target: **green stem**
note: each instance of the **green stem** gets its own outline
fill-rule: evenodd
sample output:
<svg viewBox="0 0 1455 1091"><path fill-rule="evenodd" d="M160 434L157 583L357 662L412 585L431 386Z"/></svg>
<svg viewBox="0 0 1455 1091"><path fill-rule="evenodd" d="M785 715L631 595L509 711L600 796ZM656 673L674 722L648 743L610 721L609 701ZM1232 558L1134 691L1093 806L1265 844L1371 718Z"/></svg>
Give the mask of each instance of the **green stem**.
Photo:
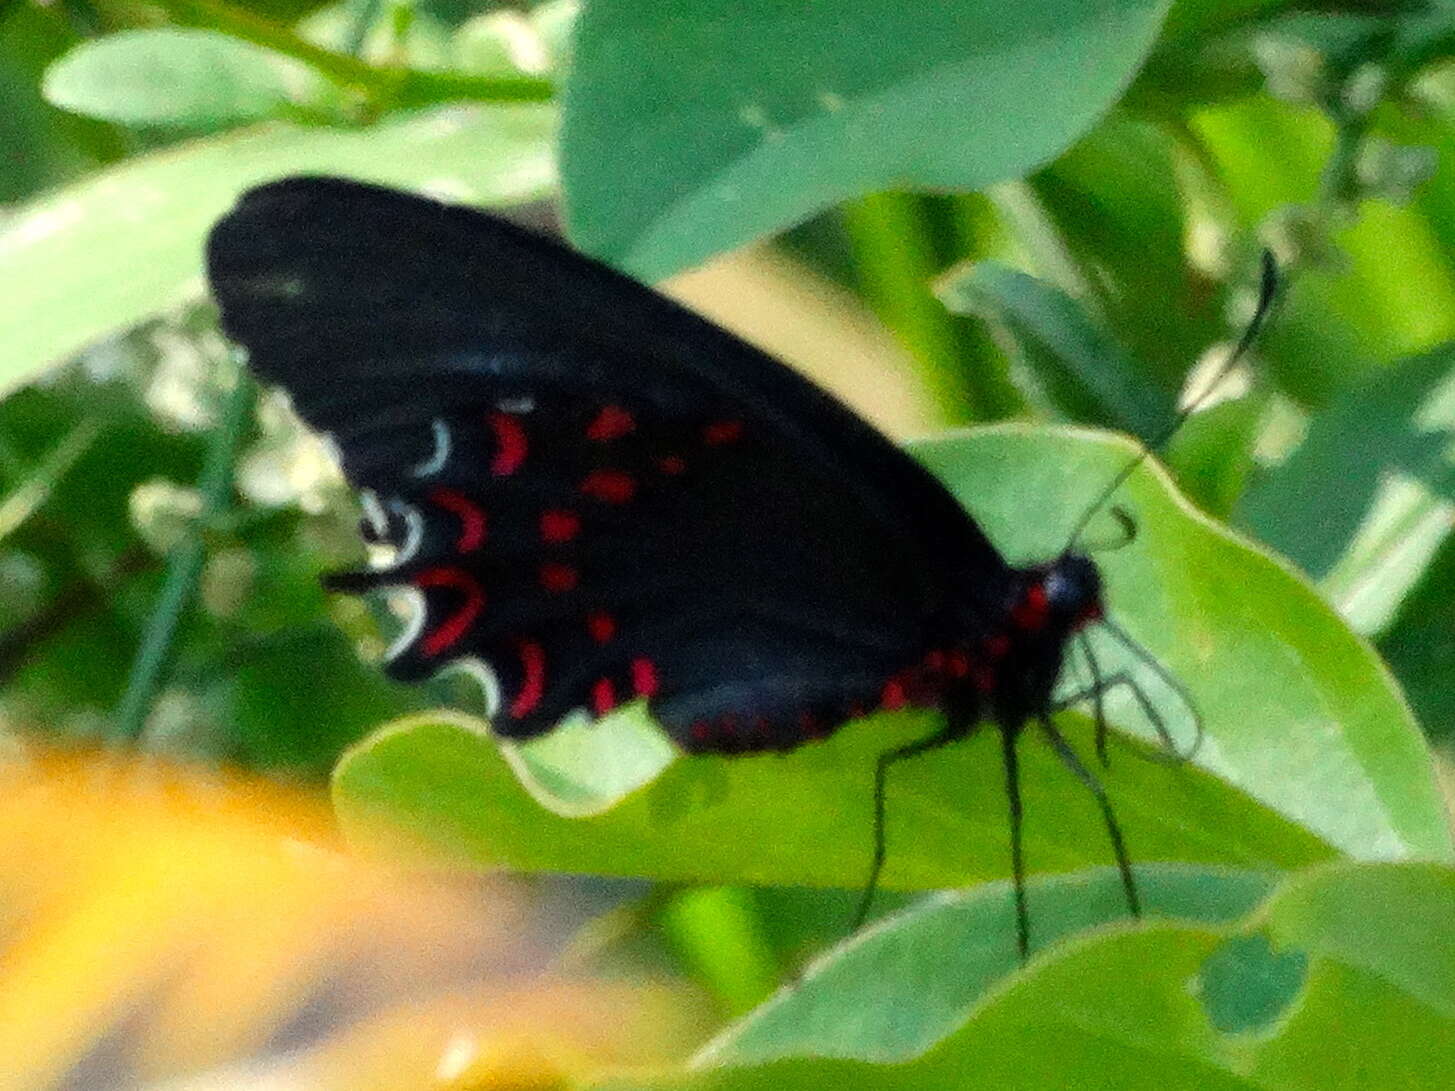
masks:
<svg viewBox="0 0 1455 1091"><path fill-rule="evenodd" d="M303 61L337 84L362 91L380 108L405 108L455 100L498 102L535 102L552 100L556 89L551 80L537 77L508 75L484 76L442 71L422 71L399 66L375 66L347 54L323 48L305 40L280 25L218 0L153 0L176 25L208 28Z"/></svg>
<svg viewBox="0 0 1455 1091"><path fill-rule="evenodd" d="M253 386L249 376L239 371L210 445L199 485L203 503L199 521L169 557L161 594L145 629L112 729L112 743L119 745L133 743L139 738L158 689L173 656L177 631L195 592L205 559L204 533L207 525L229 506L235 457L253 402Z"/></svg>
<svg viewBox="0 0 1455 1091"><path fill-rule="evenodd" d="M47 453L39 467L0 503L0 542L20 528L50 497L55 487L77 461L92 445L100 434L103 423L96 416L81 421Z"/></svg>
<svg viewBox="0 0 1455 1091"><path fill-rule="evenodd" d="M930 283L939 270L929 229L916 195L901 193L877 193L844 203L841 213L865 293L881 319L917 363L944 421L953 422L982 417L973 392L963 389L958 382L957 349L952 319L931 292Z"/></svg>

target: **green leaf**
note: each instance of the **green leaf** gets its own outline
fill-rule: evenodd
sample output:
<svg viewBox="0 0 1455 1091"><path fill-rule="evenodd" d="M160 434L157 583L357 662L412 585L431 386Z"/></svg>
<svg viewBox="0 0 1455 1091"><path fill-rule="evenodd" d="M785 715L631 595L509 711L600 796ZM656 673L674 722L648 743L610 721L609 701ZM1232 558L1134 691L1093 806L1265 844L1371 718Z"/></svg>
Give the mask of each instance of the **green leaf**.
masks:
<svg viewBox="0 0 1455 1091"><path fill-rule="evenodd" d="M1198 904L1195 885L1166 910L1189 923L1159 920L1092 930L980 990L955 1013L946 1006L954 982L907 940L915 933L939 951L954 952L950 928L964 944L976 945L980 936L962 930L975 894L917 909L843 949L806 981L801 998L787 991L738 1025L743 1041L755 1031L761 1046L769 1022L801 1052L796 1057L739 1066L712 1063L730 1059L733 1039L683 1072L597 1080L594 1091L655 1088L661 1091L804 1091L834 1086L879 1091L979 1086L1030 1091L1051 1087L1114 1087L1124 1091L1183 1089L1312 1091L1332 1087L1354 1091L1441 1086L1455 1061L1455 951L1447 932L1455 907L1455 872L1428 865L1346 865L1293 876L1240 923L1220 926L1257 887L1239 885L1215 902ZM957 1029L906 1063L867 1063L886 1042L915 1043L953 1020ZM1234 1017L1259 1033L1222 1033L1218 1021ZM841 995L831 998L813 984L831 976ZM794 1013L816 1021L812 1027L790 1027ZM861 1059L830 1058L842 1046ZM1267 936L1260 958L1249 938ZM925 973L923 989L906 971ZM1272 1022L1256 1022L1277 1007ZM1208 876L1207 891L1223 880Z"/></svg>
<svg viewBox="0 0 1455 1091"><path fill-rule="evenodd" d="M794 1055L854 1058L884 1062L912 1059L961 1026L970 1007L1019 969L1011 891L1007 882L995 882L927 898L859 933L818 960L798 981L722 1032L697 1054L697 1066L756 1064ZM1232 922L1250 911L1273 888L1274 875L1154 864L1137 870L1146 916L1217 923ZM1070 935L1126 918L1127 911L1119 874L1112 868L1036 880L1028 888L1033 950L1044 950Z"/></svg>
<svg viewBox="0 0 1455 1091"><path fill-rule="evenodd" d="M332 173L403 186L429 186L483 204L505 204L541 196L552 184L550 140L555 118L549 109L532 106L460 108L396 116L370 129L343 131L267 126L189 144L130 160L21 208L0 227L0 322L0 392L13 387L104 334L133 324L199 290L203 238L212 224L247 186L299 172Z"/></svg>
<svg viewBox="0 0 1455 1091"><path fill-rule="evenodd" d="M1450 838L1424 743L1376 656L1289 570L1198 516L1170 492L1164 476L1148 464L1118 495L1142 525L1136 543L1101 556L1110 612L1187 686L1206 719L1208 736L1197 760L1207 768L1169 766L1118 755L1104 775L1137 860L1173 859L1257 867L1295 865L1327 856L1330 845L1359 856L1450 855ZM387 829L413 847L475 865L686 879L855 887L862 883L868 858L871 766L879 752L933 729L931 714L879 715L787 756L697 757L675 762L650 786L596 817L572 820L545 813L521 787L489 737L436 717L371 738L345 756L334 774L335 805L346 829L363 840ZM1016 562L1056 555L1094 492L1134 454L1129 444L1106 436L1019 428L987 428L915 447ZM1006 874L1008 855L1001 772L994 733L985 732L897 769L890 788L886 887L921 890ZM1087 794L1031 732L1022 747L1028 809L1027 852L1033 869L1063 872L1110 858L1098 817ZM1129 702L1108 707L1127 731L1148 733ZM1089 732L1083 719L1067 717L1064 726L1083 747Z"/></svg>
<svg viewBox="0 0 1455 1091"><path fill-rule="evenodd" d="M1352 624L1363 632L1379 632L1449 534L1450 514L1455 497L1455 462L1450 453L1455 424L1455 344L1448 344L1430 353L1396 362L1340 398L1312 420L1306 438L1284 462L1264 474L1246 494L1239 509L1240 519L1262 540L1282 551L1317 579Z"/></svg>
<svg viewBox="0 0 1455 1091"><path fill-rule="evenodd" d="M1091 319L1077 302L1051 284L990 260L953 271L942 280L937 292L952 313L980 315L996 329L1012 358L1018 362L1018 380L1071 419L1107 423L1147 438L1159 432L1171 417L1172 397L1141 364L1126 353L1111 334Z"/></svg>
<svg viewBox="0 0 1455 1091"><path fill-rule="evenodd" d="M1227 400L1198 411L1181 424L1163 455L1181 488L1203 511L1225 520L1241 499L1256 468L1256 440L1268 417L1268 397L1259 391L1248 395Z"/></svg>
<svg viewBox="0 0 1455 1091"><path fill-rule="evenodd" d="M1399 679L1424 728L1430 736L1447 746L1455 739L1455 689L1451 685L1451 664L1455 662L1455 541L1448 539L1404 602L1394 620L1379 637L1379 647Z"/></svg>
<svg viewBox="0 0 1455 1091"><path fill-rule="evenodd" d="M1069 150L1031 178L1026 188L1044 214L1041 220L1025 215L1014 217L1021 239L1054 231L1054 238L1028 241L1031 269L1083 302L1094 299L1096 313L1134 359L1144 380L1164 390L1177 390L1187 370L1213 340L1229 336L1216 287L1189 259L1188 241L1194 226L1201 226L1197 193L1185 180L1167 124L1140 120L1127 108L1118 108ZM1256 275L1256 261L1249 260L1245 277ZM1059 276L1069 264L1073 276ZM1056 260L1041 260L1059 250Z"/></svg>
<svg viewBox="0 0 1455 1091"><path fill-rule="evenodd" d="M572 236L583 248L651 281L796 222L843 198L887 188L920 187L973 189L1024 173L1057 155L1100 116L1123 90L1155 39L1166 5L1165 0L1031 0L1011 5L985 0L929 5L893 5L871 0L843 0L831 5L785 5L774 0L709 0L685 6L672 0L596 0L582 11L566 90L562 145L563 176Z"/></svg>
<svg viewBox="0 0 1455 1091"><path fill-rule="evenodd" d="M304 64L213 31L169 28L122 31L78 45L47 70L43 86L46 99L57 107L100 119L138 126L165 126L190 129L213 129L275 116L294 103L311 99L320 94L321 79Z"/></svg>

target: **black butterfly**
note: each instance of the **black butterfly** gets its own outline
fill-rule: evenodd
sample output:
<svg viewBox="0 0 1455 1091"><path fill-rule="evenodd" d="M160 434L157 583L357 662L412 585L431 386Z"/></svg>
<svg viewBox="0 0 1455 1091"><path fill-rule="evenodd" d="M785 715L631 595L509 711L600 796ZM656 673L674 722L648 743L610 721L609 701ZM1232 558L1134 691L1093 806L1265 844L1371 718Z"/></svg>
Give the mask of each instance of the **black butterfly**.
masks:
<svg viewBox="0 0 1455 1091"><path fill-rule="evenodd" d="M298 177L253 189L212 231L207 267L226 333L246 347L253 370L287 389L303 419L335 440L348 479L364 492L367 536L397 549L389 568L333 577L337 589L415 588L423 607L387 661L391 675L414 680L460 658L476 658L494 673L500 698L493 729L511 740L536 736L582 706L598 715L639 696L684 751L730 753L788 749L832 733L850 718L881 707L936 706L946 717L939 733L881 756L875 773L875 860L857 920L867 911L883 858L884 778L892 763L963 737L984 719L999 727L1008 782L1019 948L1028 950L1015 739L1032 721L1100 803L1133 914L1138 899L1121 833L1100 785L1052 723L1053 693L1071 638L1102 617L1101 580L1091 559L1072 551L1033 568L1011 568L939 482L834 398L741 340L604 266L481 212L346 180ZM1115 674L1071 700L1096 699L1099 751L1105 738L1100 696L1129 679Z"/></svg>

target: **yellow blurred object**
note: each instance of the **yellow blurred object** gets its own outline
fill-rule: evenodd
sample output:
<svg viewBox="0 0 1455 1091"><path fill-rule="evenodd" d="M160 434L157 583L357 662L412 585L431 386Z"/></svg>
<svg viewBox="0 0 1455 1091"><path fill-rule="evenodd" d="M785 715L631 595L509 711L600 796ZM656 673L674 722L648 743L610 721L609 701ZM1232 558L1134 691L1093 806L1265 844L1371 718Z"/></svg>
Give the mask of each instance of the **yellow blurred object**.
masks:
<svg viewBox="0 0 1455 1091"><path fill-rule="evenodd" d="M692 1005L673 989L555 978L541 971L567 937L547 935L521 894L503 881L401 873L349 857L334 844L328 810L318 798L233 776L101 754L78 757L16 760L0 766L0 1091L87 1087L370 1089L552 1088L595 1066L651 1063L689 1045Z"/></svg>

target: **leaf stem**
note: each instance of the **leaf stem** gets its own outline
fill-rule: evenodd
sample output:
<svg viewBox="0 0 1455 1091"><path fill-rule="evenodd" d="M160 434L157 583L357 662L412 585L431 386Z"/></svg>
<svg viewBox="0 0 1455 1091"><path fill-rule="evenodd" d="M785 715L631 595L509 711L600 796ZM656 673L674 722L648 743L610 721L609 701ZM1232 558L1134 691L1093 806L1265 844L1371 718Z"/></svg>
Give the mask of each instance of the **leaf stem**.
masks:
<svg viewBox="0 0 1455 1091"><path fill-rule="evenodd" d="M210 521L222 513L229 504L235 457L253 402L253 383L240 368L211 441L199 486L202 496L202 511L197 523L169 557L161 593L150 617L113 722L111 740L114 745L132 744L139 738L158 689L175 650L176 633L195 592L205 559L204 533Z"/></svg>
<svg viewBox="0 0 1455 1091"><path fill-rule="evenodd" d="M364 92L381 109L421 106L453 100L500 102L550 101L555 95L555 84L546 78L521 75L477 75L446 71L414 70L401 65L376 66L348 54L317 46L278 24L219 0L152 0L175 24L214 30L302 61L338 85Z"/></svg>

